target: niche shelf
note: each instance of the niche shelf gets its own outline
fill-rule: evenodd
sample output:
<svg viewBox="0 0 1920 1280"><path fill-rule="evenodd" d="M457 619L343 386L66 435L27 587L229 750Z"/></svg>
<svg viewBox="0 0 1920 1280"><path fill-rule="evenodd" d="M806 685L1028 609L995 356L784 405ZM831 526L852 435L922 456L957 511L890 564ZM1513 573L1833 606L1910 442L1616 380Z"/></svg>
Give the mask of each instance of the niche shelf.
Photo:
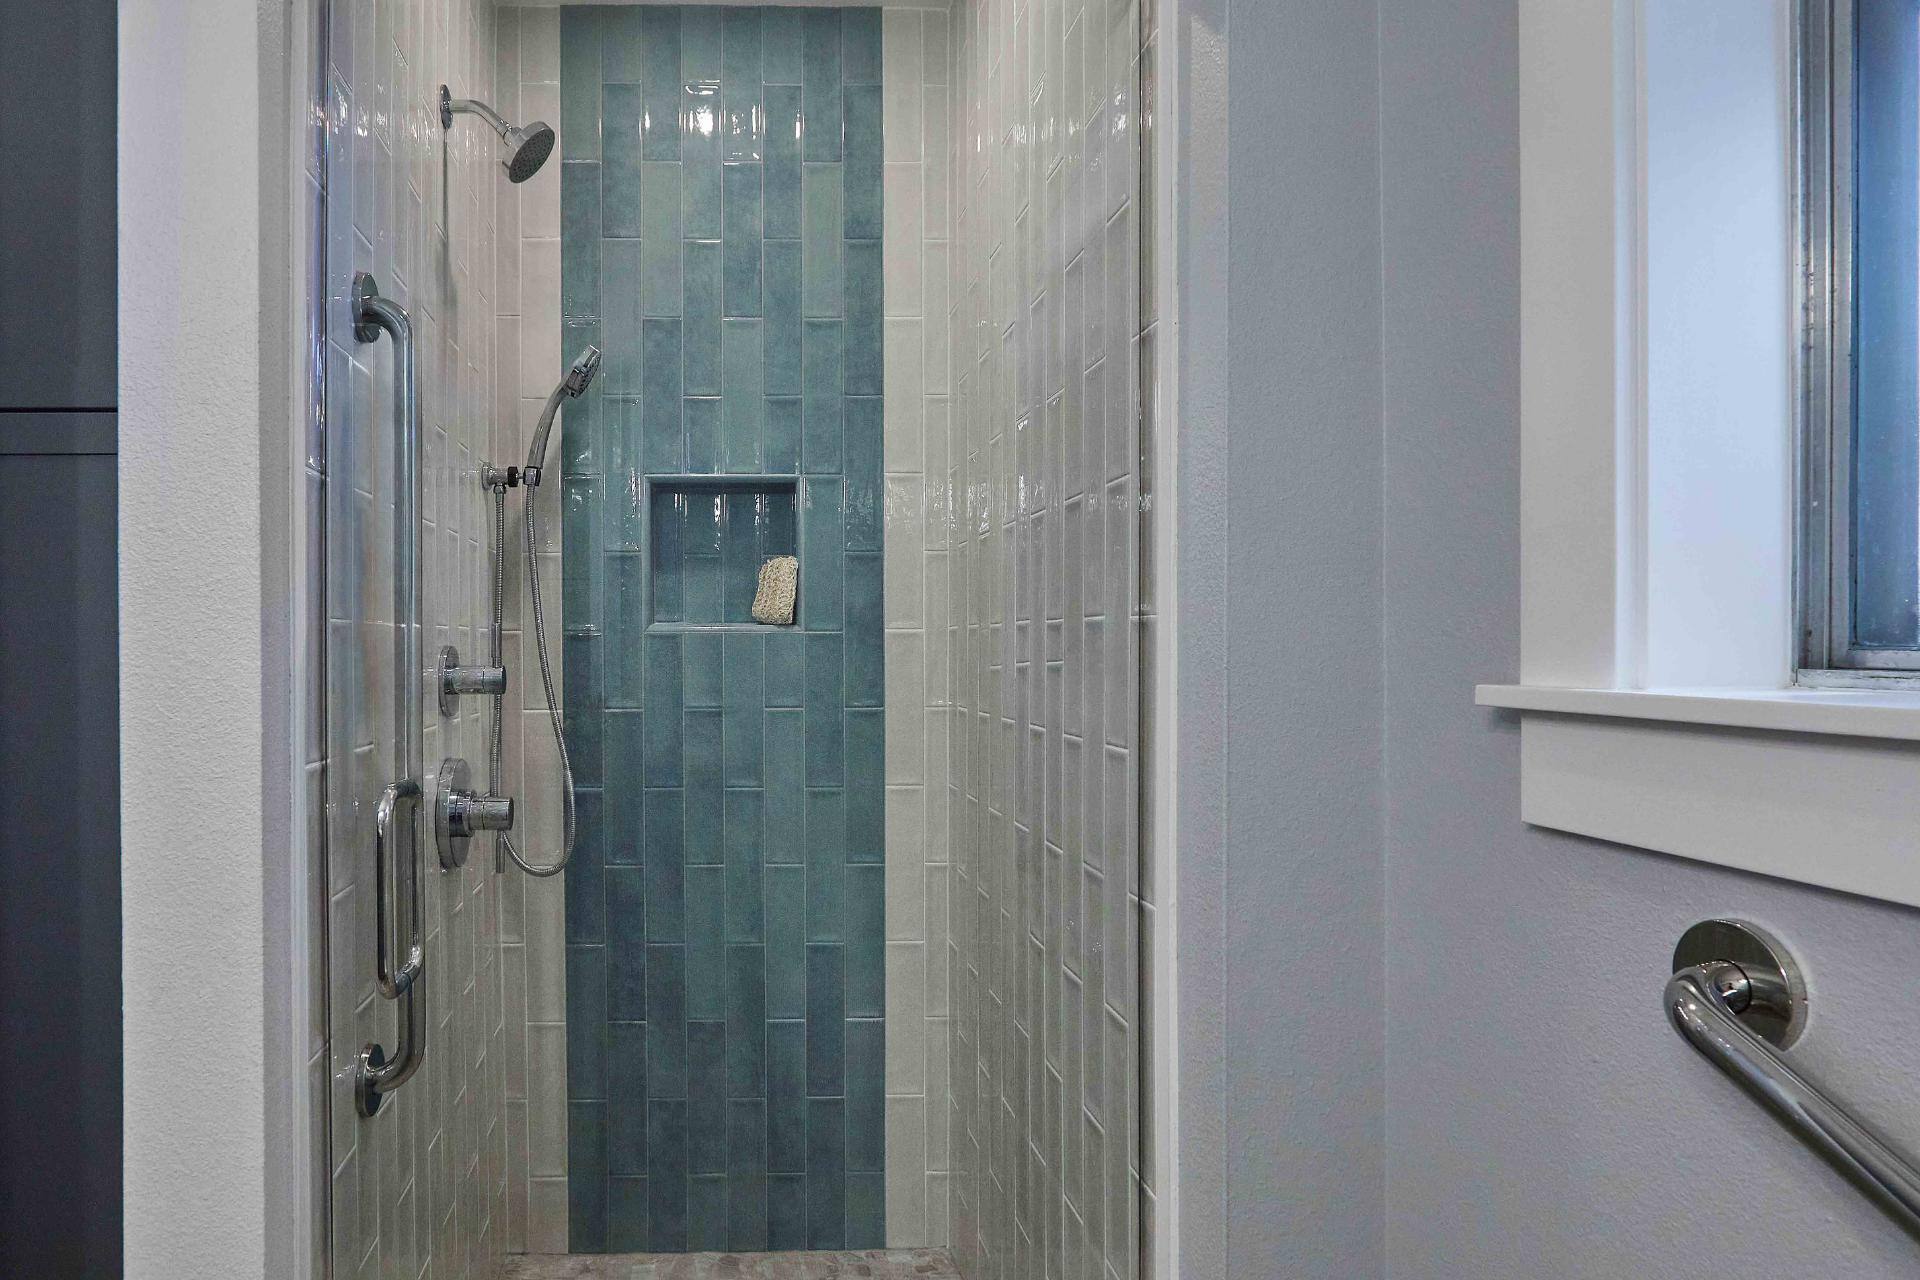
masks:
<svg viewBox="0 0 1920 1280"><path fill-rule="evenodd" d="M645 482L648 540L646 571L647 631L655 633L730 631L767 632L793 628L755 622L750 615L760 568L772 556L799 554L798 479L793 475L651 475Z"/></svg>

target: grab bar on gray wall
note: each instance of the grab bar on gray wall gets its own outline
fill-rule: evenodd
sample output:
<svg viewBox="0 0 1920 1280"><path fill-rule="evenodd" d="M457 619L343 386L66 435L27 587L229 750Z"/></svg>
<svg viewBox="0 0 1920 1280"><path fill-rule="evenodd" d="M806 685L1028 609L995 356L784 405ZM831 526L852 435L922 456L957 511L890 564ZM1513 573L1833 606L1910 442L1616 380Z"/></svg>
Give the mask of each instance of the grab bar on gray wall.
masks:
<svg viewBox="0 0 1920 1280"><path fill-rule="evenodd" d="M361 271L353 280L354 334L359 343L372 343L384 332L393 341L395 364L394 506L394 596L395 767L400 776L385 788L375 814L376 981L381 996L402 1001L397 1044L390 1059L375 1041L362 1047L356 1067L356 1101L361 1116L373 1116L385 1095L400 1087L417 1072L425 1052L425 994L420 980L424 969L418 819L422 789L416 775L424 757L421 567L420 534L422 436L415 336L406 310L382 296L372 275ZM405 887L407 939L401 948L393 940L396 909L387 889L389 879ZM405 959L394 965L394 950L404 950Z"/></svg>
<svg viewBox="0 0 1920 1280"><path fill-rule="evenodd" d="M1874 1133L1786 1061L1779 1050L1792 1045L1804 1023L1805 995L1796 964L1778 942L1750 923L1716 919L1692 926L1675 951L1675 971L1665 986L1664 1003L1675 1028L1695 1049L1745 1088L1810 1146L1881 1204L1910 1231L1920 1235L1920 1170L1900 1151Z"/></svg>

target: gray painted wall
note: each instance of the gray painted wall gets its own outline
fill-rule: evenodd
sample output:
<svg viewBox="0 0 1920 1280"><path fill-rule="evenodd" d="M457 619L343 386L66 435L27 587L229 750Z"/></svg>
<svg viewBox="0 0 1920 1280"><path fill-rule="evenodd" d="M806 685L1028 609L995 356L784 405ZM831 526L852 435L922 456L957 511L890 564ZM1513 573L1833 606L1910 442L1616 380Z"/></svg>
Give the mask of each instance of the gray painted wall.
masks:
<svg viewBox="0 0 1920 1280"><path fill-rule="evenodd" d="M1733 913L1766 922L1798 952L1814 992L1813 1024L1795 1057L1892 1136L1920 1146L1920 1005L1910 995L1920 960L1920 914L1523 826L1518 821L1518 726L1470 704L1474 681L1512 678L1518 670L1518 257L1516 34L1514 0L1382 0L1380 44L1384 293L1384 604L1386 719L1388 1273L1408 1277L1507 1277L1910 1276L1920 1270L1920 1248L1779 1128L1669 1030L1657 1001L1675 939L1696 918ZM1876 1001L1872 969L1899 975Z"/></svg>
<svg viewBox="0 0 1920 1280"><path fill-rule="evenodd" d="M1427 1278L1909 1276L1920 1270L1920 1248L1687 1048L1667 1026L1657 998L1678 932L1704 915L1745 914L1787 938L1808 969L1816 1006L1797 1058L1890 1135L1920 1148L1920 1003L1907 997L1920 957L1916 912L1527 828L1518 821L1518 725L1472 705L1471 685L1518 672L1518 162L1515 0L1380 0L1374 5L1206 0L1185 8L1180 509L1181 1276ZM1898 976L1880 996L1869 966ZM1212 134L1226 105L1225 155Z"/></svg>

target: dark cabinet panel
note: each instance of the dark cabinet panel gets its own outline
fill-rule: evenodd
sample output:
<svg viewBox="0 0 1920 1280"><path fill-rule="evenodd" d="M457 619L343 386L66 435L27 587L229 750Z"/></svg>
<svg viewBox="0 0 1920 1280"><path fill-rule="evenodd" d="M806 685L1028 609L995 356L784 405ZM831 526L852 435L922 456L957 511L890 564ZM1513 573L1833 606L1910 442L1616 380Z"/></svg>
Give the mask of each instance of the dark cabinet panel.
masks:
<svg viewBox="0 0 1920 1280"><path fill-rule="evenodd" d="M0 1276L89 1277L117 1276L121 1269L121 1025L117 687L116 458L111 455L0 456L0 778L0 1081Z"/></svg>
<svg viewBox="0 0 1920 1280"><path fill-rule="evenodd" d="M116 6L113 0L0 0L0 229L0 408L110 408L116 404Z"/></svg>

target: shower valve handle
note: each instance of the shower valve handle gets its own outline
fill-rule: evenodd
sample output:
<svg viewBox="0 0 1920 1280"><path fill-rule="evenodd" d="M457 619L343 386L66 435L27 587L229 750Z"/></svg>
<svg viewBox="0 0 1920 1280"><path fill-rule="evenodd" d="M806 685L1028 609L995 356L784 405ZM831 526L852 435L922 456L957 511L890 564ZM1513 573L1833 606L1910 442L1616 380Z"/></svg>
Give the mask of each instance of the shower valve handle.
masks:
<svg viewBox="0 0 1920 1280"><path fill-rule="evenodd" d="M463 695L504 696L507 678L505 666L462 666L457 648L448 644L441 649L439 692L439 704L441 715L451 717L457 712L457 698Z"/></svg>
<svg viewBox="0 0 1920 1280"><path fill-rule="evenodd" d="M481 832L510 830L514 823L515 805L510 797L478 793L472 788L470 767L463 758L447 758L442 764L435 786L434 820L436 840L443 869L452 869L465 865L468 841Z"/></svg>

